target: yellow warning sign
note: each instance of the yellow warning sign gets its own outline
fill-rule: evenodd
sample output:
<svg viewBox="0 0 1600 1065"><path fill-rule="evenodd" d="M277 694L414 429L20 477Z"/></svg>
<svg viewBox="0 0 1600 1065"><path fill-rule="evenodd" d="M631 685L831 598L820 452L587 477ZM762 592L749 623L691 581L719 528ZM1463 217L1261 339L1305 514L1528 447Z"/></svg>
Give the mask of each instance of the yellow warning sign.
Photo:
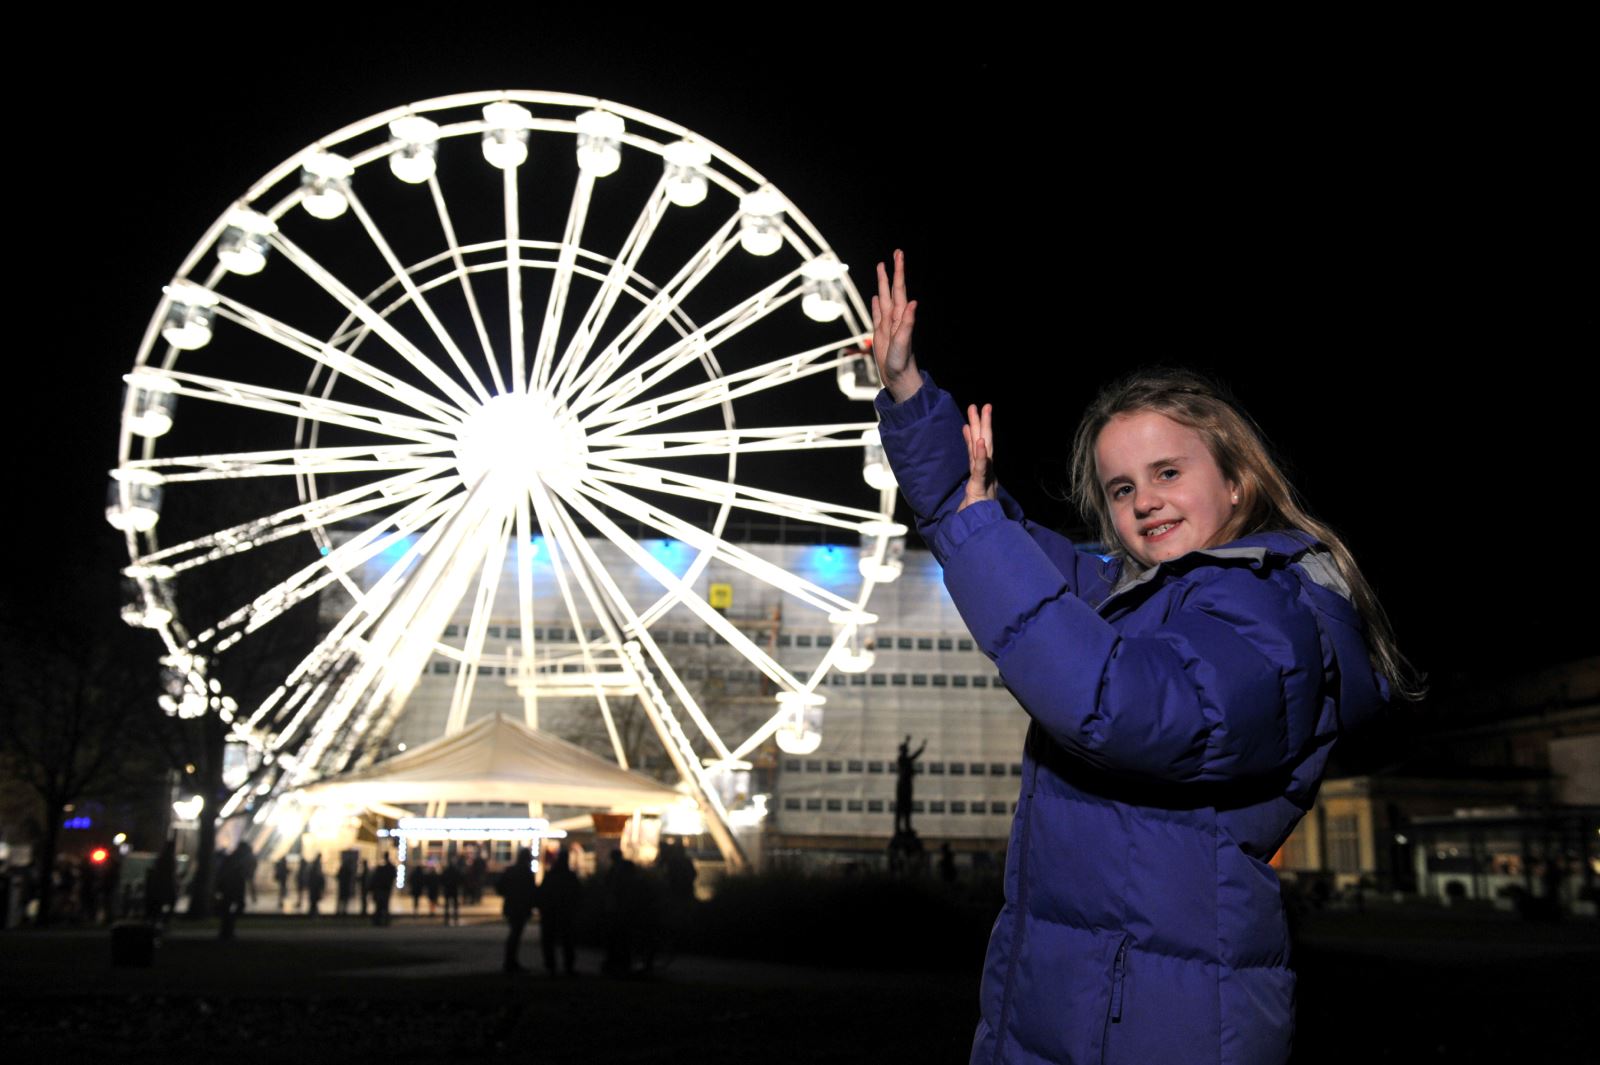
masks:
<svg viewBox="0 0 1600 1065"><path fill-rule="evenodd" d="M732 606L733 598L733 586L729 583L714 583L709 584L709 594L708 598L709 604L713 609L724 610L728 609Z"/></svg>

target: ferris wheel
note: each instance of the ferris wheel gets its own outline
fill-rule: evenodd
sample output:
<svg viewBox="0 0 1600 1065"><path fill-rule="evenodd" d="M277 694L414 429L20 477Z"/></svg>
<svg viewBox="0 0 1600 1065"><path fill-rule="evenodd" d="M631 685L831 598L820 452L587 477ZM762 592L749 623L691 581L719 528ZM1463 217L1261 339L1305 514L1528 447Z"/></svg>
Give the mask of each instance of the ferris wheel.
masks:
<svg viewBox="0 0 1600 1065"><path fill-rule="evenodd" d="M514 682L531 725L540 699L584 691L625 767L611 704L622 694L637 698L724 849L728 817L714 780L773 737L786 752L816 750L830 670L863 671L871 663L868 602L875 585L896 577L905 529L892 520L894 491L867 402L877 390L865 308L843 265L803 214L762 176L719 146L652 114L593 98L511 90L446 96L377 114L325 136L268 172L207 229L162 292L128 378L107 514L128 544L126 620L155 630L164 642L169 714L217 714L270 773L232 795L224 815L255 792L297 787L370 761L432 660L457 662L446 730L460 729L491 655L485 643L498 588L514 572ZM722 735L663 653L657 629L669 611L709 630L761 672L775 694L770 714L744 735ZM711 565L741 570L835 634L819 665L793 673L696 587ZM243 706L207 670L220 654L243 653L285 613L318 595L349 605L266 697ZM859 580L828 587L745 548L732 530L754 518L814 528L837 543L860 538ZM244 600L189 617L186 593L246 551L299 538L309 562L262 576ZM293 486L259 493L259 510L163 535L162 514L222 484ZM555 667L539 621L561 621L576 639L581 670ZM853 478L807 478L807 465L839 458L860 458ZM645 542L654 537L681 543L689 563L670 566ZM647 573L648 594L614 576L618 556Z"/></svg>

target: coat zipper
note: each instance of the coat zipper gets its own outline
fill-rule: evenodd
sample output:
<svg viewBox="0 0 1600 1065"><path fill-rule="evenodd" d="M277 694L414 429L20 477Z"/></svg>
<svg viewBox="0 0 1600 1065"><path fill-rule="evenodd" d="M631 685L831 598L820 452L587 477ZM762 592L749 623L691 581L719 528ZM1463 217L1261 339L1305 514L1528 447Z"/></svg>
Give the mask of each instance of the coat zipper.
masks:
<svg viewBox="0 0 1600 1065"><path fill-rule="evenodd" d="M1123 1007L1123 985L1125 973L1126 957L1132 937L1125 935L1119 947L1114 964L1110 1017L1111 1023L1120 1023Z"/></svg>

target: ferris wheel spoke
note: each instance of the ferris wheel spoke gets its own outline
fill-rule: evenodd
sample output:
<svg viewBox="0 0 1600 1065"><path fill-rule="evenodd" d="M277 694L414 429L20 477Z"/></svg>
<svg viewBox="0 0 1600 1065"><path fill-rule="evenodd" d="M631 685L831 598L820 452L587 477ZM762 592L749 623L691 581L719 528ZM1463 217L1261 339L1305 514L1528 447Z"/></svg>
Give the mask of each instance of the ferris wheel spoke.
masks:
<svg viewBox="0 0 1600 1065"><path fill-rule="evenodd" d="M624 635L609 624L609 617L595 598L593 586L597 581L625 626L626 640L634 640L644 645L663 668L663 674L713 749L722 757L726 757L727 746L675 673L668 667L654 639L587 540L576 527L569 516L550 498L549 509L556 512L553 524L545 527L561 537L569 557L582 560L572 567L600 617L606 619L607 634L619 648L625 645ZM619 538L613 541L632 555L638 546L618 530ZM588 505L579 500L580 507Z"/></svg>
<svg viewBox="0 0 1600 1065"><path fill-rule="evenodd" d="M180 456L130 460L121 468L155 473L163 483L219 480L271 476L377 472L422 469L440 470L454 464L453 456L439 460L437 453L451 449L449 444L420 444L416 445L349 446L274 450L213 455Z"/></svg>
<svg viewBox="0 0 1600 1065"><path fill-rule="evenodd" d="M519 658L530 673L536 673L536 649L534 639L534 628L536 620L533 574L534 547L530 501L527 491L518 494L516 510L516 553L519 632ZM538 718L537 693L534 685L526 684L521 692L524 702L525 723L536 728Z"/></svg>
<svg viewBox="0 0 1600 1065"><path fill-rule="evenodd" d="M833 425L742 428L681 432L612 434L602 431L587 439L592 454L615 460L672 459L696 456L721 456L763 452L804 450L845 447L858 448L862 446L862 434L878 426L874 421Z"/></svg>
<svg viewBox="0 0 1600 1065"><path fill-rule="evenodd" d="M576 491L560 491L561 499L619 548L728 643L733 646L783 689L797 691L803 688L802 683L756 645L693 589L613 522L596 506Z"/></svg>
<svg viewBox="0 0 1600 1065"><path fill-rule="evenodd" d="M763 391L836 368L844 359L838 356L838 347L832 344L731 373L639 403L602 412L592 412L579 420L591 433L606 425L613 426L612 432L629 432Z"/></svg>
<svg viewBox="0 0 1600 1065"><path fill-rule="evenodd" d="M597 666L587 627L579 613L566 572L569 566L576 568L578 564L562 546L562 535L558 531L567 528L553 512L555 505L540 487L525 500L524 507L531 502L539 519L540 527L547 532L546 541L556 582L574 632L577 636L585 672L592 678L598 678ZM592 687L618 765L626 770L629 765L625 748L615 722L604 687L596 679ZM593 587L579 569L575 575L604 633L610 636L612 646L620 646L621 639L601 605ZM538 675L536 664L531 654L526 658L536 683ZM524 633L532 631L525 624Z"/></svg>
<svg viewBox="0 0 1600 1065"><path fill-rule="evenodd" d="M590 394L583 403L575 404L575 409L590 409L590 416L601 416L663 382L683 368L698 360L704 350L714 350L735 335L779 309L800 295L803 288L792 283L800 277L798 269L741 301L687 335L680 337L621 376Z"/></svg>
<svg viewBox="0 0 1600 1065"><path fill-rule="evenodd" d="M693 254L679 271L651 297L629 322L624 325L600 358L593 360L558 394L558 398L576 410L587 406L594 392L606 385L613 375L654 331L739 243L732 234L739 217L736 212Z"/></svg>
<svg viewBox="0 0 1600 1065"><path fill-rule="evenodd" d="M463 291L485 363L488 368L496 395L504 391L505 387L476 296L470 273L466 266L448 207L436 174L429 176L428 184L455 271Z"/></svg>
<svg viewBox="0 0 1600 1065"><path fill-rule="evenodd" d="M632 229L585 312L575 333L561 355L553 379L555 392L563 395L589 354L594 337L608 319L617 301L626 289L626 284L666 211L666 178L664 173L637 218Z"/></svg>
<svg viewBox="0 0 1600 1065"><path fill-rule="evenodd" d="M650 505L612 486L597 482L586 482L578 489L597 501L680 540L698 550L710 551L712 556L771 586L825 612L854 610L856 603L759 557L661 509Z"/></svg>
<svg viewBox="0 0 1600 1065"><path fill-rule="evenodd" d="M382 481L311 500L262 518L240 524L141 556L134 561L136 566L167 565L174 573L298 533L326 528L433 491L435 487L422 483L435 471L419 468Z"/></svg>
<svg viewBox="0 0 1600 1065"><path fill-rule="evenodd" d="M367 386L425 415L436 423L453 424L462 420L461 412L426 392L349 353L322 342L269 315L219 294L218 315L245 327L352 380Z"/></svg>
<svg viewBox="0 0 1600 1065"><path fill-rule="evenodd" d="M641 490L669 494L713 504L726 504L797 522L827 525L862 535L873 535L875 525L888 521L887 514L838 504L621 461L613 461L597 456L590 459L589 479L605 481Z"/></svg>
<svg viewBox="0 0 1600 1065"><path fill-rule="evenodd" d="M463 663L455 684L446 721L446 735L454 734L464 726L475 686L495 596L504 562L506 544L511 530L512 516L508 514L498 524L498 534L493 537L484 553L472 610L465 638Z"/></svg>
<svg viewBox="0 0 1600 1065"><path fill-rule="evenodd" d="M556 345L569 294L573 268L593 192L595 177L591 171L581 168L572 198L557 260L552 275L543 318L536 344L530 382L534 388L543 388L548 382Z"/></svg>
<svg viewBox="0 0 1600 1065"><path fill-rule="evenodd" d="M399 511L385 522L379 523L298 571L195 637L192 642L199 645L211 642L221 635L243 625L242 635L252 632L335 582L346 582L348 571L363 565L404 541L415 529L452 511L452 501L430 504L451 487L447 485L435 488ZM414 544L390 569L390 575L397 577L411 564L418 549ZM370 594L357 597L358 609L370 610L376 597ZM388 525L394 525L394 532L381 533Z"/></svg>
<svg viewBox="0 0 1600 1065"><path fill-rule="evenodd" d="M365 302L309 254L279 232L271 235L272 245L349 312L365 324L392 349L460 408L466 411L479 405L473 396L377 311Z"/></svg>
<svg viewBox="0 0 1600 1065"><path fill-rule="evenodd" d="M348 202L391 271L431 330L480 402L487 402L491 395L412 277L410 271L401 263L378 227L353 189L347 188L345 192Z"/></svg>
<svg viewBox="0 0 1600 1065"><path fill-rule="evenodd" d="M511 381L513 393L521 394L525 389L527 379L525 375L526 345L522 293L520 230L520 213L517 182L518 168L510 167L503 170L503 208L506 239L506 275L509 331L511 355Z"/></svg>

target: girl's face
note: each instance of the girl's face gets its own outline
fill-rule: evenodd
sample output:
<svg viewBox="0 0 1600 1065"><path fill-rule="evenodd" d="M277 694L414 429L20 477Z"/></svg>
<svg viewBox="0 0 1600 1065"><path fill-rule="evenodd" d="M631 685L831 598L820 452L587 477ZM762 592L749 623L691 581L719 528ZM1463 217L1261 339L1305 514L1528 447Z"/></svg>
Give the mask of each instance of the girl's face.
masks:
<svg viewBox="0 0 1600 1065"><path fill-rule="evenodd" d="M1238 485L1225 479L1200 433L1152 410L1113 417L1099 434L1095 449L1097 472L1118 536L1128 553L1145 567L1219 544L1238 504Z"/></svg>

